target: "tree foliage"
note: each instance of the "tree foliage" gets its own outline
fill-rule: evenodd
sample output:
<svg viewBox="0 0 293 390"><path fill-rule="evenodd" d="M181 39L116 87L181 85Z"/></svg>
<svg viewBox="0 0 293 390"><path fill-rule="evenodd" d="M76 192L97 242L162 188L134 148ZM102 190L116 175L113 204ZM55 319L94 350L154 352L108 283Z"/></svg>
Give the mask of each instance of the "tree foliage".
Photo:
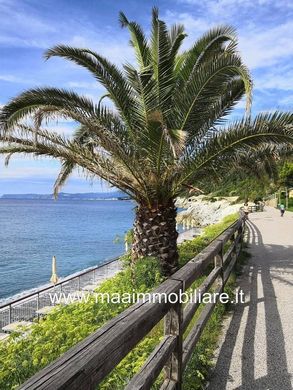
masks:
<svg viewBox="0 0 293 390"><path fill-rule="evenodd" d="M86 69L107 91L97 104L90 99L70 91L57 88L36 88L24 92L2 108L1 116L0 153L5 154L7 164L13 154L33 155L39 157L46 156L59 159L61 163L61 170L55 184L56 195L76 166L81 168L85 174L102 178L131 196L140 204L152 207L158 204L162 205L183 192L188 186L216 179L235 166L243 166L251 156L266 151L268 160L272 160L268 152L270 147L277 153L276 145L292 144L292 114L279 112L260 114L251 119L249 112L252 98L252 83L250 75L237 50L237 37L234 29L229 26L220 26L212 29L202 36L186 51L179 50L186 36L183 25L174 25L169 29L159 17L158 9L153 8L150 39L146 37L140 25L127 19L124 13L119 14L121 26L129 30L130 42L136 56L136 65L125 63L121 69L104 57L89 49L58 45L45 52L45 58L62 57ZM73 137L66 137L45 129L43 124L60 117L73 120L79 124ZM225 119L243 95L246 95L247 109L245 119L226 124ZM105 104L106 100L111 100L111 107Z"/></svg>
<svg viewBox="0 0 293 390"><path fill-rule="evenodd" d="M293 187L293 162L287 161L281 166L281 167L279 175L281 185L287 187Z"/></svg>

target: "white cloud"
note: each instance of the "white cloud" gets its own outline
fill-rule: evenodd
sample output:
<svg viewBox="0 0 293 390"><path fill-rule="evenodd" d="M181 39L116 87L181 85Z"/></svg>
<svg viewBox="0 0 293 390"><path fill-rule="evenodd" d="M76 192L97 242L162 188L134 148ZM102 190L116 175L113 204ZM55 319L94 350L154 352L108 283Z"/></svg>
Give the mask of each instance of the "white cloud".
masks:
<svg viewBox="0 0 293 390"><path fill-rule="evenodd" d="M76 81L71 81L69 82L68 83L68 87L73 88L91 89L98 89L99 87L99 85L97 81L90 82Z"/></svg>
<svg viewBox="0 0 293 390"><path fill-rule="evenodd" d="M293 108L293 94L289 94L291 95L285 96L285 97L280 99L278 103L279 103L279 105L287 106Z"/></svg>
<svg viewBox="0 0 293 390"><path fill-rule="evenodd" d="M237 109L241 110L245 110L246 106L246 101L244 97L243 99L241 99L237 104L236 103L235 110Z"/></svg>
<svg viewBox="0 0 293 390"><path fill-rule="evenodd" d="M65 119L63 118L59 120L52 120L47 123L44 121L42 125L42 128L56 133L62 135L68 136L72 135L74 131L79 125L79 124L71 119Z"/></svg>
<svg viewBox="0 0 293 390"><path fill-rule="evenodd" d="M27 178L36 179L56 179L60 169L60 163L56 160L52 161L51 159L47 158L40 158L36 159L32 157L25 158L20 155L16 155L11 158L8 168L4 166L4 157L0 155L0 180L14 179L29 179ZM82 174L77 169L72 173L71 177L75 179L83 177ZM1 188L1 181L0 186Z"/></svg>
<svg viewBox="0 0 293 390"><path fill-rule="evenodd" d="M283 60L292 58L293 54L293 20L271 27L266 25L256 26L248 23L243 27L238 28L239 42L239 48L243 56L245 62L250 69L272 66ZM219 2L207 2L210 8L214 10L214 13L194 16L192 13L184 13L171 11L167 11L166 18L169 24L178 22L183 23L188 34L186 42L189 45L199 38L202 33L215 26L220 24L224 21L221 20L223 13L220 12L217 7L224 7L224 4L237 4L239 1L231 0L222 0ZM247 5L253 2L248 0L243 3ZM228 5L226 15L229 10ZM231 23L231 18L228 22Z"/></svg>
<svg viewBox="0 0 293 390"><path fill-rule="evenodd" d="M4 46L13 47L38 48L45 49L59 43L80 47L88 47L107 57L115 63L119 64L124 61L131 61L133 57L131 48L127 44L127 33L124 29L117 35L118 22L114 27L110 26L99 26L99 24L93 24L90 20L82 18L73 13L64 23L60 23L60 19L56 19L53 14L44 16L38 7L32 6L27 2L23 0L0 0L0 7L1 20L0 29L0 45Z"/></svg>
<svg viewBox="0 0 293 390"><path fill-rule="evenodd" d="M3 179L15 179L19 178L19 179L31 177L34 178L40 177L38 178L51 178L56 177L56 174L58 174L58 170L53 168L47 168L34 166L28 167L3 167L3 164L1 164L0 175L0 180Z"/></svg>
<svg viewBox="0 0 293 390"><path fill-rule="evenodd" d="M200 0L177 0L178 3L190 5L194 5L204 7L207 13L222 17L226 17L227 18L234 14L239 14L239 10L258 10L262 8L268 7L273 8L271 7L282 9L293 9L293 3L289 0L239 0Z"/></svg>
<svg viewBox="0 0 293 390"><path fill-rule="evenodd" d="M184 25L187 32L188 36L185 41L187 44L191 44L195 39L199 37L199 35L206 31L211 27L210 23L209 18L198 17L194 17L191 13L183 12L177 12L168 10L163 18L168 24L180 23Z"/></svg>
<svg viewBox="0 0 293 390"><path fill-rule="evenodd" d="M55 125L49 125L51 126L46 126L47 129L57 133L58 134L68 136L72 135L74 128L65 126Z"/></svg>
<svg viewBox="0 0 293 390"><path fill-rule="evenodd" d="M17 76L9 74L0 74L0 80L2 81L14 83L25 84L34 84L35 82L36 81L31 79L18 77Z"/></svg>
<svg viewBox="0 0 293 390"><path fill-rule="evenodd" d="M292 58L293 54L293 37L292 33L293 29L293 21L288 22L271 28L252 28L247 31L240 31L239 36L239 47L245 62L251 68L260 68L272 66L283 60Z"/></svg>
<svg viewBox="0 0 293 390"><path fill-rule="evenodd" d="M1 24L0 27L0 44L8 46L39 47L43 48L47 46L45 43L49 41L45 37L57 32L56 26L44 20L36 14L36 9L23 1L11 0L7 1L3 0L0 3Z"/></svg>
<svg viewBox="0 0 293 390"><path fill-rule="evenodd" d="M293 91L293 74L292 70L288 69L284 69L280 67L275 70L270 70L255 78L255 89L263 90L270 89L277 89L287 91Z"/></svg>
<svg viewBox="0 0 293 390"><path fill-rule="evenodd" d="M26 28L30 31L38 34L41 31L48 34L49 33L56 32L56 27L36 15L36 9L28 5L28 3L24 4L24 2L19 3L19 1L11 0L7 1L0 1L1 23L1 28L11 29L14 30L17 28Z"/></svg>
<svg viewBox="0 0 293 390"><path fill-rule="evenodd" d="M49 47L51 45L49 40L43 39L38 39L22 38L14 36L8 35L2 33L0 36L0 45L4 46L13 47L17 47L36 48L40 48L45 49Z"/></svg>

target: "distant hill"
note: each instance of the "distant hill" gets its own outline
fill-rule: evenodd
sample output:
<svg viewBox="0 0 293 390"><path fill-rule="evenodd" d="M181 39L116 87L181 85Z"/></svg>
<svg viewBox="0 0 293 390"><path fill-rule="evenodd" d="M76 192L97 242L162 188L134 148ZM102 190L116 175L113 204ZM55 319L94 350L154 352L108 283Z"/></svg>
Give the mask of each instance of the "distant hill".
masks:
<svg viewBox="0 0 293 390"><path fill-rule="evenodd" d="M127 200L130 198L121 191L114 191L112 192L86 193L68 193L60 192L57 200ZM1 196L0 195L0 199L17 199L22 200L20 199L27 200L49 200L54 199L53 194L5 194Z"/></svg>

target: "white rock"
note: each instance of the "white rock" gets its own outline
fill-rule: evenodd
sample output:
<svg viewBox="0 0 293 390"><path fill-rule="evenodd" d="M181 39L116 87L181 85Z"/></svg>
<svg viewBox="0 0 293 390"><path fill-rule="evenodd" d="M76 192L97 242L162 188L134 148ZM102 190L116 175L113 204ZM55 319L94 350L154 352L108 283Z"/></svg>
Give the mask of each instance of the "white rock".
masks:
<svg viewBox="0 0 293 390"><path fill-rule="evenodd" d="M186 207L187 209L179 213L177 217L177 223L181 223L190 225L193 224L204 227L205 226L216 223L220 221L225 217L238 211L242 204L231 204L230 199L226 199L218 200L214 202L203 200L204 196L200 196L196 197L192 197L187 199L178 199L177 204L180 207Z"/></svg>

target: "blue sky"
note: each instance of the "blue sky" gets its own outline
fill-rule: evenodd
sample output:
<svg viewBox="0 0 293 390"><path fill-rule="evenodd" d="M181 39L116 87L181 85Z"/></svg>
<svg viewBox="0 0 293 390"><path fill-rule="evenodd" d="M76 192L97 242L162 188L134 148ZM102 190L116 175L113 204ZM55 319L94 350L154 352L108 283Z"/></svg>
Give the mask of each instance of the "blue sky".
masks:
<svg viewBox="0 0 293 390"><path fill-rule="evenodd" d="M130 19L135 19L149 31L151 9L153 5L159 6L161 18L170 23L179 22L185 25L188 35L185 46L190 46L193 41L209 28L219 24L230 24L236 27L239 35L239 47L245 62L253 74L254 86L253 113L277 109L292 110L293 92L293 74L292 70L293 44L293 2L289 0L206 0L141 1L129 0L41 0L0 0L0 105L4 104L14 96L26 89L38 86L55 86L72 89L96 100L103 92L97 83L82 69L61 59L53 59L44 62L42 55L47 48L59 43L82 47L89 47L109 58L116 63L133 60L131 48L129 47L127 31L121 29L118 22L118 11L123 10ZM58 163L48 160L25 159L18 157L13 160L8 168L4 168L3 158L0 162L0 193L20 193L27 192L50 193L58 168ZM88 182L76 173L65 187L64 191L72 192L105 191L109 190L106 184L101 184L99 180L93 183ZM49 127L67 135L72 132L73 124L69 122L60 122ZM234 115L242 115L244 103L240 103Z"/></svg>

